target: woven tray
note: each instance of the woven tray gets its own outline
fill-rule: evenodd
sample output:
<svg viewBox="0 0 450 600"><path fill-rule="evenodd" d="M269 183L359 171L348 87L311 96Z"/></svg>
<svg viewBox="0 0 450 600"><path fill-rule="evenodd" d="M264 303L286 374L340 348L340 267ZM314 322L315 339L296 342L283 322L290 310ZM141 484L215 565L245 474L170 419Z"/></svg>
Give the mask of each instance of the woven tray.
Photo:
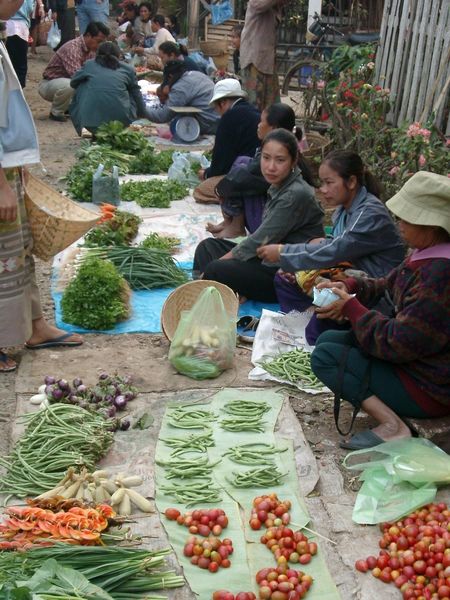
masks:
<svg viewBox="0 0 450 600"><path fill-rule="evenodd" d="M306 158L310 158L318 155L323 157L327 152L331 145L331 140L327 137L317 132L313 131L306 132L306 137L308 144L308 149L303 152L303 154Z"/></svg>
<svg viewBox="0 0 450 600"><path fill-rule="evenodd" d="M231 318L236 318L239 306L238 298L234 292L227 286L218 282L206 280L195 280L182 285L172 292L166 300L163 306L161 316L161 322L162 330L169 341L172 341L174 335L180 319L182 312L191 309L200 294L206 287L213 286L217 288L221 295L225 309Z"/></svg>
<svg viewBox="0 0 450 600"><path fill-rule="evenodd" d="M98 222L99 215L80 206L35 177L28 172L25 187L25 203L33 239L33 254L43 260L49 260L81 237Z"/></svg>

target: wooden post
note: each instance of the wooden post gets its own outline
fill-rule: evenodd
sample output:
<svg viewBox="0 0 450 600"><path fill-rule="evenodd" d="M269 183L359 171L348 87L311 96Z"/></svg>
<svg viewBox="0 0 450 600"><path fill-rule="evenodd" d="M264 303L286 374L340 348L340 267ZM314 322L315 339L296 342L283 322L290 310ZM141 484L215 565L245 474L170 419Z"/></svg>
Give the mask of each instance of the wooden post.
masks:
<svg viewBox="0 0 450 600"><path fill-rule="evenodd" d="M199 42L199 0L189 0L188 5L188 39L190 48L198 48Z"/></svg>

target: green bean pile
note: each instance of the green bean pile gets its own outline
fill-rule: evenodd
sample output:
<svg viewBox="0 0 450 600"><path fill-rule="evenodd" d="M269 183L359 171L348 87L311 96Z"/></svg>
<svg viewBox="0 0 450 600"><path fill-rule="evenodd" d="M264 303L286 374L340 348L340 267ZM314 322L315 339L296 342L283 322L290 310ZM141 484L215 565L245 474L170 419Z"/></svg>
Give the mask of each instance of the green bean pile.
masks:
<svg viewBox="0 0 450 600"><path fill-rule="evenodd" d="M53 404L47 408L34 413L24 415L22 419L26 424L25 433L15 445L10 455L0 459L0 465L7 469L7 473L0 478L0 491L7 494L12 494L20 498L38 495L55 487L61 480L70 466L84 466L91 472L99 459L105 455L113 441L113 434L109 430L110 424L97 414L89 412L78 406L65 404Z"/></svg>
<svg viewBox="0 0 450 600"><path fill-rule="evenodd" d="M220 460L213 463L210 462L208 457L204 457L195 459L184 458L186 459L181 458L177 460L163 461L157 461L157 464L166 468L165 472L165 476L168 480L177 478L184 479L189 479L197 477L206 477L210 475L214 466L218 464Z"/></svg>
<svg viewBox="0 0 450 600"><path fill-rule="evenodd" d="M161 439L167 446L174 448L171 454L172 458L178 457L188 452L205 452L208 447L214 446L214 441L212 432L209 428L206 433L196 434L192 434L187 437L181 438L171 438Z"/></svg>
<svg viewBox="0 0 450 600"><path fill-rule="evenodd" d="M239 472L232 472L233 478L227 480L235 487L243 488L262 487L268 488L282 484L282 478L286 476L286 474L281 474L277 467L269 469L266 466Z"/></svg>
<svg viewBox="0 0 450 600"><path fill-rule="evenodd" d="M220 488L214 486L211 478L200 478L184 483L182 488L176 484L163 485L159 487L161 491L174 498L180 503L186 504L187 507L199 503L217 503L221 501L222 497L220 493Z"/></svg>
<svg viewBox="0 0 450 600"><path fill-rule="evenodd" d="M182 409L177 409L168 415L168 423L173 427L187 429L202 429L208 427L208 424L216 419L216 415L208 411L202 410L183 411Z"/></svg>
<svg viewBox="0 0 450 600"><path fill-rule="evenodd" d="M288 448L278 449L274 444L258 443L249 443L232 447L224 454L224 455L234 462L243 465L256 465L275 466L274 461L274 454L285 452Z"/></svg>
<svg viewBox="0 0 450 600"><path fill-rule="evenodd" d="M283 380L287 380L292 383L302 382L307 387L314 389L322 389L325 385L316 377L311 368L310 355L311 354L301 349L295 349L295 350L281 354L277 357L267 361L258 362L260 366L271 375Z"/></svg>
<svg viewBox="0 0 450 600"><path fill-rule="evenodd" d="M222 410L227 413L235 416L250 417L261 417L262 415L270 410L270 406L265 402L258 402L242 400L235 400L227 403L223 406Z"/></svg>
<svg viewBox="0 0 450 600"><path fill-rule="evenodd" d="M226 418L220 421L220 426L224 429L228 431L235 432L243 432L248 431L255 432L264 433L265 429L266 423L262 421L261 416L256 416L252 417L242 417Z"/></svg>

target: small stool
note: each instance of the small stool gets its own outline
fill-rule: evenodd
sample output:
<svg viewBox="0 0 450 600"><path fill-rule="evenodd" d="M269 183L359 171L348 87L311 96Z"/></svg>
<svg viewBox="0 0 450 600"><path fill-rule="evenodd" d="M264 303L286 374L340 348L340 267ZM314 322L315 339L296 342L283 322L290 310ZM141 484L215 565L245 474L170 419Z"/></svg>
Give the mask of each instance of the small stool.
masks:
<svg viewBox="0 0 450 600"><path fill-rule="evenodd" d="M428 419L418 419L407 417L402 418L405 423L409 426L411 430L419 436L428 439L448 453L450 452L450 416Z"/></svg>

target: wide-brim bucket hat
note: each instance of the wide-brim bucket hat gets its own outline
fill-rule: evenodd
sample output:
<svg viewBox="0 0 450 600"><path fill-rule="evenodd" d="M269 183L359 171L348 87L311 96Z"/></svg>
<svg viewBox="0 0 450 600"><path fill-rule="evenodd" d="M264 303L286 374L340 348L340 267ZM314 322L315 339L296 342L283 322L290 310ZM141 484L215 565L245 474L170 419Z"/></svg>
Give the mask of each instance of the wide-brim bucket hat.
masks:
<svg viewBox="0 0 450 600"><path fill-rule="evenodd" d="M231 78L227 78L219 81L215 84L214 88L213 95L209 103L212 104L217 101L226 98L233 97L239 98L243 98L247 97L246 92L242 89L239 81L235 79Z"/></svg>
<svg viewBox="0 0 450 600"><path fill-rule="evenodd" d="M401 219L411 224L429 226L438 226L444 229L450 234L450 178L432 172L419 171L413 175L393 197L385 204L391 212Z"/></svg>

